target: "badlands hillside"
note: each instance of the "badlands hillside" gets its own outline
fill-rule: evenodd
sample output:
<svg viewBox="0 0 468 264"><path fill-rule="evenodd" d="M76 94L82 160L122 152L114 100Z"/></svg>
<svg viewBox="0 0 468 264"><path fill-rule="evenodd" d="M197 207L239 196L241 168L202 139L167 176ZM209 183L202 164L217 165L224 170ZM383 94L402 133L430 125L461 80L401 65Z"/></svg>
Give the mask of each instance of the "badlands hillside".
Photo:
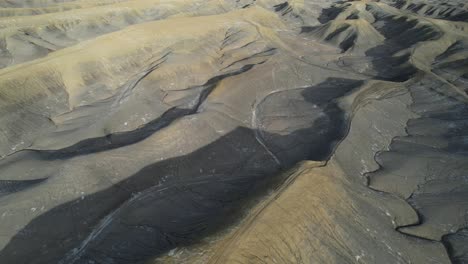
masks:
<svg viewBox="0 0 468 264"><path fill-rule="evenodd" d="M383 0L379 1L295 0L0 0L0 264L4 264L267 263L422 263L468 263L468 3L463 0Z"/></svg>

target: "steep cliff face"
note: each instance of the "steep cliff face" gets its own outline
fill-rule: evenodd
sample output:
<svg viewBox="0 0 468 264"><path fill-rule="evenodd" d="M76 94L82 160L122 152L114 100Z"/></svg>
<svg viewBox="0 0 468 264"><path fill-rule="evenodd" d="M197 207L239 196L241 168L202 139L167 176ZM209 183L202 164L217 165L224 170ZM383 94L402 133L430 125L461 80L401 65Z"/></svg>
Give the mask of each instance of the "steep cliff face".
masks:
<svg viewBox="0 0 468 264"><path fill-rule="evenodd" d="M464 2L413 1L235 0L216 1L158 0L60 1L56 0L0 1L0 263L217 263L465 263L468 259L468 183L467 178L468 94L468 26Z"/></svg>

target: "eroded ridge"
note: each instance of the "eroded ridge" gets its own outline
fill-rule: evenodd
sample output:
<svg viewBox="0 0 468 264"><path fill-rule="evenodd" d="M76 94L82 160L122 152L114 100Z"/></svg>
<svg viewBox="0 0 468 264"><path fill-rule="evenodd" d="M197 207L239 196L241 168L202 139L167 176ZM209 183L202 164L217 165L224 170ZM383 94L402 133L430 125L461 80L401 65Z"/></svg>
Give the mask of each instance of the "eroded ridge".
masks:
<svg viewBox="0 0 468 264"><path fill-rule="evenodd" d="M406 1L244 0L230 1L142 0L0 1L0 245L0 263L73 264L105 263L409 263L464 263L468 261L468 208L467 161L468 105L468 27L465 4L455 1Z"/></svg>

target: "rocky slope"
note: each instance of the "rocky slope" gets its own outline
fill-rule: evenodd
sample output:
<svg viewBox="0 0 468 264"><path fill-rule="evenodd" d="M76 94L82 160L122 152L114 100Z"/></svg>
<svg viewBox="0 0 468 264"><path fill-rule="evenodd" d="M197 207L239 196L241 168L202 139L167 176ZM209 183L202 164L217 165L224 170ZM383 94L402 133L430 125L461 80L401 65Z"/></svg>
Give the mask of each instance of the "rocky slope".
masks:
<svg viewBox="0 0 468 264"><path fill-rule="evenodd" d="M0 263L36 264L159 263L468 263L468 31L467 6L461 0L439 1L212 0L208 1L168 0L27 0L0 0Z"/></svg>

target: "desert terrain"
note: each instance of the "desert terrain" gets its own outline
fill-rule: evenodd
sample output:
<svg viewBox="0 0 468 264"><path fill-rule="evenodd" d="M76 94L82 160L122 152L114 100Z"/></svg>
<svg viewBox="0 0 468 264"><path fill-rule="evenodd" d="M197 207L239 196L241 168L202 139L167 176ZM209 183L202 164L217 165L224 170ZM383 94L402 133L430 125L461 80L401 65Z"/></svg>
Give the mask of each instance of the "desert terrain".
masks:
<svg viewBox="0 0 468 264"><path fill-rule="evenodd" d="M309 0L0 0L0 264L17 264L296 263L468 263L468 3L462 0L361 0L355 1Z"/></svg>

